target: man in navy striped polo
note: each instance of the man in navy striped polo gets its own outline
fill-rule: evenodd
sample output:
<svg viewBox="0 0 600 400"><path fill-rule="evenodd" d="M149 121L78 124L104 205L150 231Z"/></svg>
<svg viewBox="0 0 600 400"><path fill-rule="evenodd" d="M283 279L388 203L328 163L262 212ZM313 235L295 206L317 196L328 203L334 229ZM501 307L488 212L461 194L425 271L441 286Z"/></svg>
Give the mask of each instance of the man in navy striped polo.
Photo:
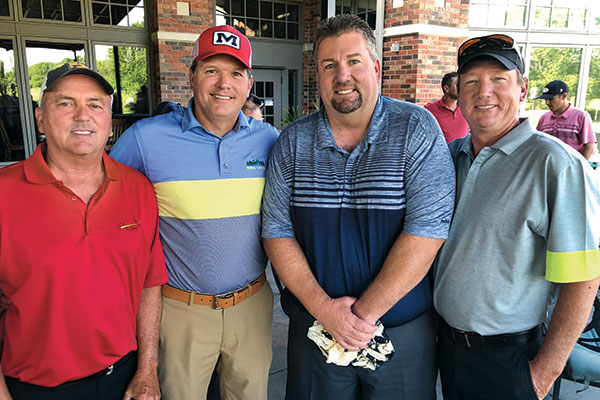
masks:
<svg viewBox="0 0 600 400"><path fill-rule="evenodd" d="M381 67L376 55L375 37L370 27L357 16L339 15L322 22L315 35L314 54L323 109L285 128L276 144L267 167L267 181L263 202L263 237L267 253L275 269L287 287L282 295L283 308L289 315L287 399L434 399L437 373L435 342L436 319L432 308L431 285L428 272L437 251L447 236L454 203L454 169L440 128L430 113L412 104L378 95ZM327 364L319 348L305 336L316 319L340 345L352 352L365 348L375 332L377 321L381 321L396 350L394 357L375 371L364 368Z"/></svg>

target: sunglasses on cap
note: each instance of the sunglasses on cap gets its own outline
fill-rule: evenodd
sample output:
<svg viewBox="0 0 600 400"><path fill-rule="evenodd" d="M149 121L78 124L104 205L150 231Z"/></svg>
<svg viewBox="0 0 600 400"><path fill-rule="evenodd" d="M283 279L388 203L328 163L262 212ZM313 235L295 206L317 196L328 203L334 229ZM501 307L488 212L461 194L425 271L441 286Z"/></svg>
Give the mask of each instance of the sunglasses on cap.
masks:
<svg viewBox="0 0 600 400"><path fill-rule="evenodd" d="M257 106L262 109L264 106L265 105L264 100L255 95L251 94L248 98L250 100Z"/></svg>
<svg viewBox="0 0 600 400"><path fill-rule="evenodd" d="M514 40L510 37L506 35L500 34L496 34L488 36L473 38L466 41L459 47L458 52L458 57L466 56L478 50L479 49L486 48L498 50L507 49L512 49L514 44Z"/></svg>

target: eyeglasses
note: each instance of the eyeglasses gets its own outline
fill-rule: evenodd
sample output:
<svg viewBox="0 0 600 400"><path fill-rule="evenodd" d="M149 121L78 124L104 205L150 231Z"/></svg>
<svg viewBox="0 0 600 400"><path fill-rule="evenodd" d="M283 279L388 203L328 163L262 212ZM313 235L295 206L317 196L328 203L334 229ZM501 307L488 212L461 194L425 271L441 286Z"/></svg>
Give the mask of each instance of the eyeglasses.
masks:
<svg viewBox="0 0 600 400"><path fill-rule="evenodd" d="M262 109L264 106L265 105L264 100L255 95L251 94L248 98L250 100L260 108Z"/></svg>
<svg viewBox="0 0 600 400"><path fill-rule="evenodd" d="M480 49L486 47L493 49L499 50L504 49L509 49L513 48L514 40L509 36L501 34L495 34L488 36L473 38L466 41L459 47L458 52L458 57L464 56L476 51L476 49Z"/></svg>

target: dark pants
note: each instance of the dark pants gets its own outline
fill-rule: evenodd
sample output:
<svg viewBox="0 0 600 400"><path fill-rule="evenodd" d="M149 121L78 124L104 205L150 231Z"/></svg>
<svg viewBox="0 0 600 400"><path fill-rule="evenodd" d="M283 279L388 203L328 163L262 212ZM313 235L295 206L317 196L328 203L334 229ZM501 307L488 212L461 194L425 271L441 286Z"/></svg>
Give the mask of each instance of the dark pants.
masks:
<svg viewBox="0 0 600 400"><path fill-rule="evenodd" d="M542 337L524 344L502 347L491 347L475 346L469 347L464 343L454 341L442 324L439 334L438 352L443 395L444 400L537 400L531 379L528 362L533 359L541 347Z"/></svg>
<svg viewBox="0 0 600 400"><path fill-rule="evenodd" d="M110 373L106 370L88 377L73 381L67 382L55 387L44 387L22 382L14 378L6 377L7 386L13 400L122 400L128 385L135 373L137 366L137 352L131 352L116 363Z"/></svg>
<svg viewBox="0 0 600 400"><path fill-rule="evenodd" d="M435 389L437 374L436 347L435 343L436 329L436 314L431 311L404 325L392 328L385 328L387 333L395 348L394 356L375 371L363 368L349 366L343 367L326 363L324 357L315 343L307 338L307 331L314 321L313 317L293 304L286 304L286 311L290 317L288 337L288 368L286 394L286 400L357 400L361 399L432 400L436 398Z"/></svg>

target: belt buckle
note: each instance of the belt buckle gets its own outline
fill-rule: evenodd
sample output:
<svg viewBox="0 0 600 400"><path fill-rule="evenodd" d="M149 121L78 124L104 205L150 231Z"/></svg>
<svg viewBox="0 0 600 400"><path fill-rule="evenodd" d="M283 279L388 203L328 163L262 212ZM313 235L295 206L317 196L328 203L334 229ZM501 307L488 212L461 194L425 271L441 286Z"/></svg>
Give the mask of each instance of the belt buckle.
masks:
<svg viewBox="0 0 600 400"><path fill-rule="evenodd" d="M468 348L471 348L472 346L469 340L469 335L472 333L468 332L450 328L452 329L450 331L454 340L457 341L456 337L463 337Z"/></svg>
<svg viewBox="0 0 600 400"><path fill-rule="evenodd" d="M217 306L217 299L221 297L218 295L213 295L213 301L212 308L215 310L223 310L223 308Z"/></svg>
<svg viewBox="0 0 600 400"><path fill-rule="evenodd" d="M469 342L469 337L470 333L468 332L463 332L461 333L465 340L467 347L470 348L472 347L470 341Z"/></svg>

